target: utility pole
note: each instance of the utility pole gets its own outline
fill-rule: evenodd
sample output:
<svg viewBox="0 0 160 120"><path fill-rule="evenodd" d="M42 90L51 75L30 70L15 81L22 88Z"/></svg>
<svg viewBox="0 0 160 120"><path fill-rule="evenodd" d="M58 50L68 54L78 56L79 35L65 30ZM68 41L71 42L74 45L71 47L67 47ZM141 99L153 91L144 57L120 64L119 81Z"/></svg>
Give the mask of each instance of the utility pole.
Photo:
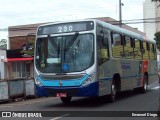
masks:
<svg viewBox="0 0 160 120"><path fill-rule="evenodd" d="M122 7L124 4L120 1L122 0L119 0L119 26L122 27Z"/></svg>

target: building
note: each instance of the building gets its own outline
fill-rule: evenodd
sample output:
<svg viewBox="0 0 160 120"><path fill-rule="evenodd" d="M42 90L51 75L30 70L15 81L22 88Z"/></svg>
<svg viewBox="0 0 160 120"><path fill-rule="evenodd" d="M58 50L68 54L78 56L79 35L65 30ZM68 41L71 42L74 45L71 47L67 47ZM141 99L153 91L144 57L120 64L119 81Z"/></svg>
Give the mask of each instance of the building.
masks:
<svg viewBox="0 0 160 120"><path fill-rule="evenodd" d="M28 42L28 40L34 39L35 41L35 34L38 26L42 24L47 24L45 23L41 23L37 24L24 25L16 26L12 26L8 28L9 38L9 50L3 51L3 55L1 55L1 60L0 64L4 63L3 64L4 68L1 70L5 70L2 73L5 75L0 78L2 79L10 79L15 78L30 77L34 77L33 60L33 56L24 56L21 51L25 48ZM119 22L111 18L107 17L103 17L101 18L94 18L97 19L102 20L102 21L111 23L112 24L119 26ZM123 24L122 27L126 29L140 34L144 36L145 36L145 33L142 32L127 25Z"/></svg>
<svg viewBox="0 0 160 120"><path fill-rule="evenodd" d="M155 33L160 31L160 9L159 2L151 2L151 0L145 0L144 4L143 5L143 13L144 23L145 21L144 26L144 31L146 34L146 35L149 39L153 39L155 38L154 35Z"/></svg>
<svg viewBox="0 0 160 120"><path fill-rule="evenodd" d="M24 45L25 43L26 45L27 39L31 39L28 37L31 37L32 34L35 34L38 26L43 24L47 24L45 23L39 23L37 24L22 25L18 26L12 26L8 28L9 32L9 38L10 44L9 48L12 50L13 49L18 49ZM110 23L114 25L119 26L119 21L116 21L116 20L109 17L102 17L100 18L95 18L93 19L98 19L103 21L106 22ZM143 32L142 32L135 28L133 28L125 24L122 24L122 26L123 28L134 32L140 34L144 36L145 36L147 35ZM35 37L36 36L32 36L34 40ZM29 35L30 33L31 35Z"/></svg>

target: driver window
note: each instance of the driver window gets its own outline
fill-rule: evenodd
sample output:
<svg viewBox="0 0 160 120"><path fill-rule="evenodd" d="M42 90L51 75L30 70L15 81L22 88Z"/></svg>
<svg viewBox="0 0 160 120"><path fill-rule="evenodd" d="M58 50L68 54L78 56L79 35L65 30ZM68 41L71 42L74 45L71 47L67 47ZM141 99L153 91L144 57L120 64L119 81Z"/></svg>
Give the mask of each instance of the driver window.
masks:
<svg viewBox="0 0 160 120"><path fill-rule="evenodd" d="M102 28L99 27L99 30L97 32L97 36L98 50L98 56L99 60L97 61L99 61L99 65L103 64L104 62L108 60L109 56L108 45L108 30L106 30Z"/></svg>

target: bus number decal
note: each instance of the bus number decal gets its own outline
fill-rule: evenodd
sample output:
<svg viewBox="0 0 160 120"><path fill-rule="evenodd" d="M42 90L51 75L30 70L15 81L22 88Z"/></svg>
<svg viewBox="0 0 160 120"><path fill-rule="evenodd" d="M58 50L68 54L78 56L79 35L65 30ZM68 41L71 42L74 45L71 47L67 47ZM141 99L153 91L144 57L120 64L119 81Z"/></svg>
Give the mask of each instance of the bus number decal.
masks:
<svg viewBox="0 0 160 120"><path fill-rule="evenodd" d="M62 27L58 27L58 31L61 32L62 32Z"/></svg>
<svg viewBox="0 0 160 120"><path fill-rule="evenodd" d="M73 27L71 26L69 26L69 31L72 31L73 29Z"/></svg>
<svg viewBox="0 0 160 120"><path fill-rule="evenodd" d="M64 32L67 32L67 26L64 26Z"/></svg>
<svg viewBox="0 0 160 120"><path fill-rule="evenodd" d="M61 32L59 33L64 32L69 32L73 31L73 26L59 26L58 28L58 32Z"/></svg>

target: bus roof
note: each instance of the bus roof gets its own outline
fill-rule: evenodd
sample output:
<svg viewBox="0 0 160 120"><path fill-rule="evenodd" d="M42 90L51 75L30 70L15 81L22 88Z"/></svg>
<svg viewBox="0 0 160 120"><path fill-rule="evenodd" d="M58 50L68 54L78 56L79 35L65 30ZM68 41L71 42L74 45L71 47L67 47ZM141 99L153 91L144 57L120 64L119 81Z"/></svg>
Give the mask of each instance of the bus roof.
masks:
<svg viewBox="0 0 160 120"><path fill-rule="evenodd" d="M127 30L123 28L121 28L117 26L113 25L109 23L104 22L96 19L95 21L101 26L107 28L111 30L119 33L124 34L137 39L142 41L146 41L152 43L154 43L155 45L156 41L154 40L147 39L147 37L134 32Z"/></svg>
<svg viewBox="0 0 160 120"><path fill-rule="evenodd" d="M51 23L40 25L38 28L42 26L53 25L54 24L58 24L70 22L76 22L80 21L78 22L87 21L93 21L97 24L110 30L123 34L130 36L128 37L133 37L134 38L142 41L146 41L151 43L156 44L156 41L154 40L147 39L147 37L131 31L127 30L123 28L121 28L117 26L113 25L109 23L104 22L100 20L94 19L82 19L84 20L79 20L65 21L60 21L59 23L59 21Z"/></svg>

